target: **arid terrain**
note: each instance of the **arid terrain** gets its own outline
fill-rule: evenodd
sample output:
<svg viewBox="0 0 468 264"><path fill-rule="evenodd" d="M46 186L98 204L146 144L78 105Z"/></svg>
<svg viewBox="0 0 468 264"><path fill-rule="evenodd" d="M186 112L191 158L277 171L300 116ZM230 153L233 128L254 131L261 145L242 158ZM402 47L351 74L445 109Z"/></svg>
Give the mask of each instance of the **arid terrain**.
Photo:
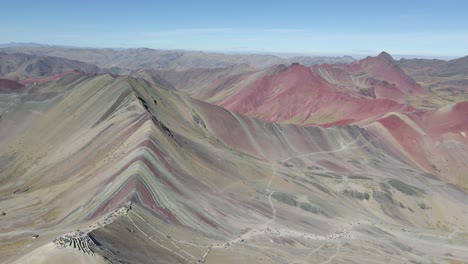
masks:
<svg viewBox="0 0 468 264"><path fill-rule="evenodd" d="M0 263L335 263L468 263L468 57L448 61L417 59L395 60L386 52L359 60L348 57L302 57L282 58L270 55L248 55L138 49L119 50L54 47L0 47Z"/></svg>

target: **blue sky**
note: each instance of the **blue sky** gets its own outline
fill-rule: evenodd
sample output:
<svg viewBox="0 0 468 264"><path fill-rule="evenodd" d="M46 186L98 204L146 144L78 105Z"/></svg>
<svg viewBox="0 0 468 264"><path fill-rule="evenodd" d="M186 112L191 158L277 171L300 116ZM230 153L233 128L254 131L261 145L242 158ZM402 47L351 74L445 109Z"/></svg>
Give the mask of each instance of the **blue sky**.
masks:
<svg viewBox="0 0 468 264"><path fill-rule="evenodd" d="M17 42L28 42L80 46L125 48L142 47L161 49L179 49L236 52L274 52L336 55L375 54L383 50L396 54L443 56L463 56L468 54L468 1L398 1L343 1L338 0L332 1L241 1L167 1L63 1L18 1L3 1L0 31L0 43Z"/></svg>

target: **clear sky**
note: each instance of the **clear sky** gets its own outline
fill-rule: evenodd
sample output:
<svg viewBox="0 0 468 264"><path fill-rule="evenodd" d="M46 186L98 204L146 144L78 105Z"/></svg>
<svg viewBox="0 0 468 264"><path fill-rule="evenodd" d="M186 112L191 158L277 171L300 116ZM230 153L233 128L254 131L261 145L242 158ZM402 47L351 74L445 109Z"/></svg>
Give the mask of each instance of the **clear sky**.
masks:
<svg viewBox="0 0 468 264"><path fill-rule="evenodd" d="M17 42L30 42L78 46L123 48L142 47L161 49L179 49L236 52L272 52L326 54L338 55L343 54L375 54L383 50L396 54L447 56L468 56L468 1L445 0L441 1L402 1L398 0L386 1L375 0L369 1L350 0L318 1L281 0L259 1L252 0L184 1L169 0L163 1L98 1L81 0L77 1L43 1L1 1L0 43Z"/></svg>

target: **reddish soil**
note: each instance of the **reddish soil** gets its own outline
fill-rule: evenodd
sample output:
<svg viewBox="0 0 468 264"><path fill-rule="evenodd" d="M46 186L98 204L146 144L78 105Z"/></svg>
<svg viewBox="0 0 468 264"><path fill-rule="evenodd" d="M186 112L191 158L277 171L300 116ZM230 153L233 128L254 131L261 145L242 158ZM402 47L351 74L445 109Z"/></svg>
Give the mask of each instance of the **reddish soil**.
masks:
<svg viewBox="0 0 468 264"><path fill-rule="evenodd" d="M310 68L298 64L294 64L288 67L281 65L268 72L258 79L235 94L220 102L219 105L233 111L273 122L290 122L302 125L321 125L326 127L334 125L344 125L370 118L377 118L391 111L409 111L408 107L391 99L384 98L376 99L363 96L357 91L347 91L330 83L321 76L316 69ZM403 93L392 83L372 79L368 82L375 85L370 92L377 94L381 97L386 97L387 94L396 99L405 97ZM347 77L338 68L331 71L337 72L344 81ZM352 69L360 65L343 65Z"/></svg>
<svg viewBox="0 0 468 264"><path fill-rule="evenodd" d="M20 91L24 86L24 85L11 80L5 79L0 79L0 92L11 92Z"/></svg>

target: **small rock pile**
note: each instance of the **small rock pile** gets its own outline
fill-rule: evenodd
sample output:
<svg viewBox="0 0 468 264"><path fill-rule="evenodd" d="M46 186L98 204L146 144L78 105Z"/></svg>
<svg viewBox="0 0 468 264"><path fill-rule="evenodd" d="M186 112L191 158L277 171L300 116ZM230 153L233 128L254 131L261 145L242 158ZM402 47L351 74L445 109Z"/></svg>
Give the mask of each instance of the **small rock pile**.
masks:
<svg viewBox="0 0 468 264"><path fill-rule="evenodd" d="M87 234L82 231L78 230L75 231L64 235L58 238L54 239L53 243L54 242L58 248L63 248L72 247L84 253L94 256L94 252L89 248L89 244L94 245L94 243L91 238Z"/></svg>

